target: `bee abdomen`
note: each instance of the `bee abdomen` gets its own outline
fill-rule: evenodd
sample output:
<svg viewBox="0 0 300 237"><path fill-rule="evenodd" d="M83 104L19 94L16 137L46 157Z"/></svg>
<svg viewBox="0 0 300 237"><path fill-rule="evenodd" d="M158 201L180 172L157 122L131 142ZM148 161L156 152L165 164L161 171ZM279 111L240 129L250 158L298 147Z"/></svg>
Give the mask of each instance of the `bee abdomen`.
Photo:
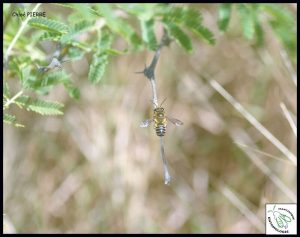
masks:
<svg viewBox="0 0 300 237"><path fill-rule="evenodd" d="M162 125L160 125L155 128L157 136L160 136L161 137L165 135L166 131L166 127Z"/></svg>

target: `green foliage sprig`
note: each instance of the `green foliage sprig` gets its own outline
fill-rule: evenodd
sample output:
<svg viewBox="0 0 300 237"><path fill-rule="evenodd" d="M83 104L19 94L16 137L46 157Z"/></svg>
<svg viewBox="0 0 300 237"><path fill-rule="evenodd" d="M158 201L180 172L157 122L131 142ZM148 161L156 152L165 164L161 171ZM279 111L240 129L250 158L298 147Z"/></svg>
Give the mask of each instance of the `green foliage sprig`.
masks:
<svg viewBox="0 0 300 237"><path fill-rule="evenodd" d="M80 90L75 86L71 75L64 70L63 61L81 60L86 54L92 54L88 75L88 80L95 84L99 83L104 75L111 56L122 55L138 50L148 49L154 51L158 48L156 36L156 26L164 27L169 36L167 37L170 43L173 37L182 48L191 54L193 47L190 32L208 44L214 44L213 34L203 25L201 12L191 7L182 7L165 4L83 4L61 3L51 5L68 12L67 16L53 12L47 12L47 17L31 18L23 18L18 22L10 16L11 10L16 9L14 4L5 4L4 15L6 29L4 33L4 49L5 53L4 64L4 91L3 102L5 114L4 122L20 126L15 116L6 112L12 104L43 115L62 115L63 105L57 102L44 100L38 97L49 94L57 85L63 85L70 97L77 99L80 97ZM49 57L39 45L44 41L52 42L58 46L56 51ZM8 85L13 78L19 80L20 90L13 96ZM119 37L126 42L128 47L122 50L114 48L114 40ZM23 10L35 10L45 8L44 4L27 4ZM30 98L28 92L34 93Z"/></svg>
<svg viewBox="0 0 300 237"><path fill-rule="evenodd" d="M280 40L290 56L293 62L296 63L296 53L297 49L296 34L297 24L296 18L292 16L291 12L284 5L280 4L230 4L226 3L224 4L220 4L219 8L219 12L218 25L219 29L224 32L228 30L229 25L232 13L234 9L236 10L240 19L240 23L243 35L247 40L251 40L255 39L255 44L258 46L262 46L264 43L264 31L262 26L264 21L268 22L275 35Z"/></svg>

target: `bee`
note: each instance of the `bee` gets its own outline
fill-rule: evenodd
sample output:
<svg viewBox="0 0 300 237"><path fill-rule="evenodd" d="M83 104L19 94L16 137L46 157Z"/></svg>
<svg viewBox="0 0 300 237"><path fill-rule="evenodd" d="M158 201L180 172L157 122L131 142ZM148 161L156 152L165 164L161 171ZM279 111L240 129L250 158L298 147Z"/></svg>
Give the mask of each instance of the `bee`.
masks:
<svg viewBox="0 0 300 237"><path fill-rule="evenodd" d="M153 118L143 121L140 125L141 128L147 127L153 122L154 122L154 126L156 133L157 136L162 137L165 135L167 126L167 121L169 121L174 124L174 125L179 126L183 125L183 122L179 120L165 115L165 111L162 105L163 104L165 100L161 103L162 104L161 105L155 108Z"/></svg>

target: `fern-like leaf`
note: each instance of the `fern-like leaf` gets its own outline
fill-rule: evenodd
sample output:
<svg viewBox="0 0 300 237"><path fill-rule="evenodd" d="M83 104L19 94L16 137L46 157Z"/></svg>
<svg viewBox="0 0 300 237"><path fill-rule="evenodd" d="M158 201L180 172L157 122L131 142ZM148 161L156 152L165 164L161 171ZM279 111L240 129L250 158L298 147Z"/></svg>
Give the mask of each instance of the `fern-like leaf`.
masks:
<svg viewBox="0 0 300 237"><path fill-rule="evenodd" d="M141 20L142 40L143 38L143 40L151 50L155 50L157 46L157 42L154 29L154 21L152 18L151 20L144 21L146 20Z"/></svg>
<svg viewBox="0 0 300 237"><path fill-rule="evenodd" d="M166 12L165 18L169 21L178 24L184 25L190 28L193 28L203 23L201 22L203 21L201 13L199 12L195 9L188 7L171 7L167 13Z"/></svg>
<svg viewBox="0 0 300 237"><path fill-rule="evenodd" d="M186 28L190 29L192 32L196 34L196 36L200 38L206 42L210 44L214 44L215 40L212 32L207 28L202 25L202 21L203 21L201 13L196 10L196 9L185 7L181 8L177 7L172 7L166 15L163 21L165 21L173 23L177 25L181 25Z"/></svg>
<svg viewBox="0 0 300 237"><path fill-rule="evenodd" d="M65 87L70 97L75 99L79 99L80 97L80 90L76 87L70 84L66 84Z"/></svg>
<svg viewBox="0 0 300 237"><path fill-rule="evenodd" d="M55 3L58 5L69 8L75 9L79 12L84 16L88 18L92 16L99 17L103 16L100 13L94 9L90 7L85 4L71 3Z"/></svg>
<svg viewBox="0 0 300 237"><path fill-rule="evenodd" d="M260 47L261 46L263 45L264 41L264 34L261 24L257 21L255 21L255 26L256 42L256 46Z"/></svg>
<svg viewBox="0 0 300 237"><path fill-rule="evenodd" d="M113 41L113 37L111 33L110 34L107 30L100 31L98 31L98 36L97 53L105 52L103 51L107 49L111 46L111 45Z"/></svg>
<svg viewBox="0 0 300 237"><path fill-rule="evenodd" d="M226 31L227 28L229 24L231 13L231 4L227 3L225 3L220 5L219 10L218 26L221 31Z"/></svg>
<svg viewBox="0 0 300 237"><path fill-rule="evenodd" d="M24 125L17 123L17 120L15 116L13 115L9 115L11 114L4 113L3 116L3 121L8 124L12 124L17 127L24 127Z"/></svg>
<svg viewBox="0 0 300 237"><path fill-rule="evenodd" d="M29 25L31 25L33 27L51 32L62 34L68 33L69 30L67 25L66 25L62 23L51 19L45 18L33 18L29 20Z"/></svg>
<svg viewBox="0 0 300 237"><path fill-rule="evenodd" d="M36 99L38 100L30 101L27 104L27 110L29 110L33 111L42 115L61 115L64 113L60 110L64 107L64 105L58 102L51 101L47 101Z"/></svg>
<svg viewBox="0 0 300 237"><path fill-rule="evenodd" d="M162 8L162 5L158 4L150 3L138 4L140 3L135 4L131 3L127 4L121 3L123 4L116 4L118 7L127 12L130 14L134 15L141 20L147 21L151 19L153 19L155 13L159 13L161 8Z"/></svg>
<svg viewBox="0 0 300 237"><path fill-rule="evenodd" d="M97 83L100 81L105 71L106 66L108 62L107 55L103 53L102 55L95 54L93 57L92 63L91 63L89 71L88 79L92 82L96 84Z"/></svg>
<svg viewBox="0 0 300 237"><path fill-rule="evenodd" d="M77 35L85 30L87 30L91 25L92 27L93 22L92 21L82 20L78 22L77 22L70 28L69 32L61 37L61 41L63 44L71 40Z"/></svg>
<svg viewBox="0 0 300 237"><path fill-rule="evenodd" d="M197 36L201 38L208 43L212 45L216 44L215 43L215 39L213 33L207 28L202 25L198 25L198 26L191 29Z"/></svg>
<svg viewBox="0 0 300 237"><path fill-rule="evenodd" d="M244 4L239 4L237 8L238 12L240 16L242 29L243 30L243 34L245 38L250 40L254 38L253 37L255 32L255 26L254 21L252 17L251 12L249 8L249 6L245 6Z"/></svg>
<svg viewBox="0 0 300 237"><path fill-rule="evenodd" d="M185 50L190 53L193 51L193 46L191 41L189 37L175 24L171 22L164 21L164 24L166 28L168 31Z"/></svg>
<svg viewBox="0 0 300 237"><path fill-rule="evenodd" d="M55 41L59 41L61 37L61 34L60 33L48 32L49 31L45 32L39 37L40 42L41 41L45 41L50 40Z"/></svg>
<svg viewBox="0 0 300 237"><path fill-rule="evenodd" d="M28 103L30 99L30 97L28 96L19 96L16 100L15 98L15 103L21 108L25 107Z"/></svg>
<svg viewBox="0 0 300 237"><path fill-rule="evenodd" d="M142 40L141 39L134 30L130 24L129 24L123 19L115 16L115 14L110 5L111 4L100 4L96 6L100 9L99 10L103 15L107 24L110 29L120 35L132 46L136 49L140 48L142 44Z"/></svg>
<svg viewBox="0 0 300 237"><path fill-rule="evenodd" d="M10 96L10 92L8 84L6 81L3 81L3 96L7 98L11 97Z"/></svg>

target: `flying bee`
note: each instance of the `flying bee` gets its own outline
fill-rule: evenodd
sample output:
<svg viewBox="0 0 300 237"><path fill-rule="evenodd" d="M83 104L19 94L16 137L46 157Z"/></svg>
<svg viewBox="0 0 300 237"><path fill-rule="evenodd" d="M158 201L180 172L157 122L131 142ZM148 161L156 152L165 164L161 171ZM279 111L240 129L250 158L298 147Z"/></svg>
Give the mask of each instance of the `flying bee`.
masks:
<svg viewBox="0 0 300 237"><path fill-rule="evenodd" d="M160 104L162 105L158 106L157 105L157 104L153 102L155 108L154 109L154 114L152 119L148 119L144 121L140 124L140 127L147 127L153 122L154 122L154 126L157 136L160 137L160 148L162 161L163 161L164 175L165 185L169 185L171 181L171 177L169 173L167 161L165 157L164 146L163 137L166 133L167 121L169 121L175 125L178 126L184 125L182 124L184 123L177 119L170 117L166 116L165 113L164 109L162 106L163 103L166 99Z"/></svg>
<svg viewBox="0 0 300 237"><path fill-rule="evenodd" d="M178 126L184 125L182 124L184 123L179 120L165 115L165 111L162 105L165 100L161 103L162 104L154 109L154 114L152 119L148 119L144 121L140 124L140 127L145 128L143 127L147 127L153 122L154 122L154 126L157 136L162 137L166 134L167 121L169 121L175 125Z"/></svg>

